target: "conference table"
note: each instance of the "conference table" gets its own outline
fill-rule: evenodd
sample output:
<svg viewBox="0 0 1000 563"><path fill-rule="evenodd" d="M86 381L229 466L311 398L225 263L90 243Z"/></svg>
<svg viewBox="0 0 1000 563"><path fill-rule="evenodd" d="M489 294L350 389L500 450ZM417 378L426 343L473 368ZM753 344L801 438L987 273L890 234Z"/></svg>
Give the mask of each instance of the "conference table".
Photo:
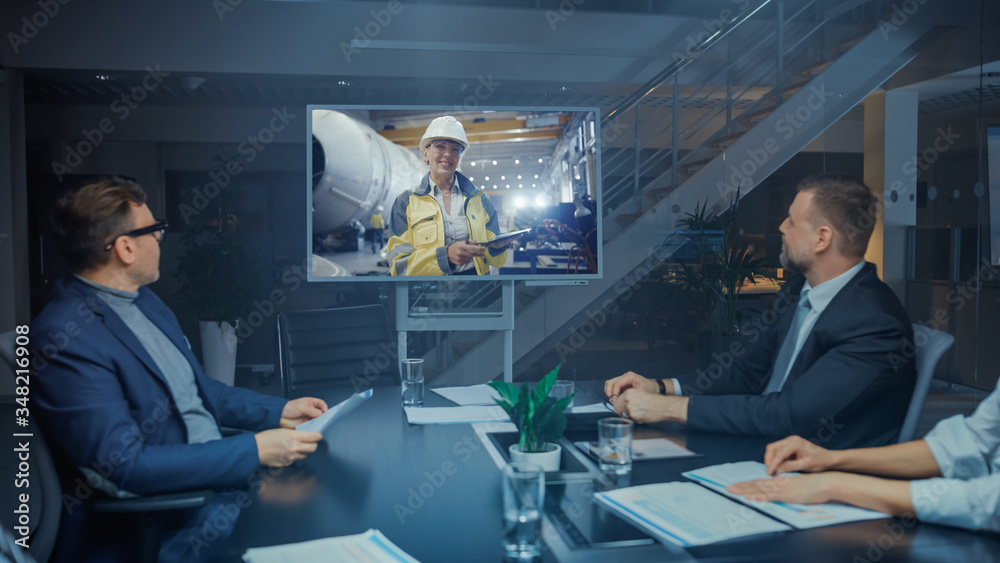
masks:
<svg viewBox="0 0 1000 563"><path fill-rule="evenodd" d="M410 425L401 406L400 387L375 387L371 398L329 428L319 451L287 468L263 468L228 538L225 561L238 561L245 549L361 533L374 527L407 553L423 562L459 562L502 561L501 477L502 447L516 436L502 432L510 423ZM893 518L772 534L688 549L658 543L589 499L592 492L603 488L686 480L680 473L718 463L762 459L766 440L752 437L694 432L676 424L637 425L636 438L669 437L700 455L694 457L634 462L632 475L615 483L604 477L583 453L564 445L564 472L548 475L543 561L831 561L988 561L1000 558L1000 536ZM596 440L596 421L605 414L571 415L566 440ZM596 402L601 382L581 383L576 405ZM353 389L338 388L310 392L333 405L352 395ZM424 406L449 406L453 403L428 390Z"/></svg>

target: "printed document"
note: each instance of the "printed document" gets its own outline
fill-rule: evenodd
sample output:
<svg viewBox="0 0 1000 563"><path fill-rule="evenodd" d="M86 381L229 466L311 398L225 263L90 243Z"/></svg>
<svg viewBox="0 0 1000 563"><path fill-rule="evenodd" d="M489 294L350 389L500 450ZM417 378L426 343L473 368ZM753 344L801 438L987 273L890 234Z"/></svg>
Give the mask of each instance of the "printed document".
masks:
<svg viewBox="0 0 1000 563"><path fill-rule="evenodd" d="M495 399L500 399L499 393L487 384L478 384L480 385L434 388L430 390L462 406L473 406L477 405L488 406L496 405Z"/></svg>
<svg viewBox="0 0 1000 563"><path fill-rule="evenodd" d="M700 455L666 438L654 438L652 439L639 439L633 440L631 453L633 461L651 460L684 457L692 457ZM579 449L590 454L599 459L599 443L594 441L588 442L579 441L574 443Z"/></svg>
<svg viewBox="0 0 1000 563"><path fill-rule="evenodd" d="M887 514L846 505L833 503L813 505L804 505L775 502L753 501L726 491L726 486L738 482L768 477L765 464L755 461L747 461L715 465L684 473L683 475L719 493L742 502L798 529L811 528L871 519L888 518ZM793 476L798 474L788 473L777 477Z"/></svg>
<svg viewBox="0 0 1000 563"><path fill-rule="evenodd" d="M295 428L299 430L314 432L324 432L334 421L338 420L354 409L360 404L372 396L372 390L370 389L362 393L356 393L346 400L331 408L318 417L300 424Z"/></svg>
<svg viewBox="0 0 1000 563"><path fill-rule="evenodd" d="M446 407L403 407L409 423L417 425L430 424L445 424L468 423L503 421L509 421L509 416L500 406L468 406Z"/></svg>
<svg viewBox="0 0 1000 563"><path fill-rule="evenodd" d="M242 559L247 563L290 563L334 561L344 563L420 563L397 547L378 530L371 529L366 532L359 534L268 547L248 549Z"/></svg>

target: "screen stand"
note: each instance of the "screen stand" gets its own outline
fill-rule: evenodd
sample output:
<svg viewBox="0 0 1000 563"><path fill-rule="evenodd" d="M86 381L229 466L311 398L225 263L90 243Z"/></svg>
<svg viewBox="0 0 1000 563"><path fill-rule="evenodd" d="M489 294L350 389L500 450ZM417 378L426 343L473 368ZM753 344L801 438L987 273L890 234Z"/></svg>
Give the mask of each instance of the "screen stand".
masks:
<svg viewBox="0 0 1000 563"><path fill-rule="evenodd" d="M504 330L503 370L504 381L512 382L514 310L514 280L498 280L501 286L502 298L500 311L480 312L462 309L428 310L415 310L410 303L409 282L399 282L395 284L396 325L398 344L398 357L400 361L407 357L407 332L444 331L467 331Z"/></svg>

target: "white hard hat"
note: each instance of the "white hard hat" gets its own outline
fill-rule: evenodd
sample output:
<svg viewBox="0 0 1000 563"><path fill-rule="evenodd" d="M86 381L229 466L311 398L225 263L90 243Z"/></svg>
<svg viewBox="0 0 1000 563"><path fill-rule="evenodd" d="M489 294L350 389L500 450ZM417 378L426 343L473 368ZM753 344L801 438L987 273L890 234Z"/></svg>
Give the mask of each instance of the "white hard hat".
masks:
<svg viewBox="0 0 1000 563"><path fill-rule="evenodd" d="M377 205L376 210L379 212L383 211L383 205Z"/></svg>
<svg viewBox="0 0 1000 563"><path fill-rule="evenodd" d="M464 150L468 150L469 144L463 125L457 119L452 116L444 116L435 119L430 123L420 141L420 147L422 151L426 147L428 142L435 139L445 139L454 141L460 144Z"/></svg>

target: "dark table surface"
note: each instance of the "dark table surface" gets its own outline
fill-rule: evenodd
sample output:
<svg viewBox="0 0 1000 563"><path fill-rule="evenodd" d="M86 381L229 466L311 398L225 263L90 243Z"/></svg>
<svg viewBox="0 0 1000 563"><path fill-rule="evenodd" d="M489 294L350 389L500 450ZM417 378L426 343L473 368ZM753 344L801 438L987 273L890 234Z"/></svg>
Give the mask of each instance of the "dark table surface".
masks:
<svg viewBox="0 0 1000 563"><path fill-rule="evenodd" d="M399 387L377 387L372 398L330 428L318 452L286 469L261 469L260 485L251 490L251 499L238 518L228 545L228 560L236 561L247 548L355 534L374 528L419 561L502 561L500 469L474 428L469 424L410 426L401 407ZM769 561L1000 561L1000 536L890 518L872 521L781 533L693 548L665 547L659 544L615 549L569 549L562 535L547 522L545 561ZM637 426L636 438L670 436L701 455L693 458L635 462L627 485L683 480L681 472L728 461L762 460L766 440L743 436L689 432L677 424ZM596 415L571 416L567 440L596 440ZM334 404L350 396L350 389L334 389L312 393ZM452 403L428 390L425 405L446 407ZM609 521L602 507L585 506L594 520ZM571 482L607 486L590 476L577 474ZM580 395L578 404L594 402Z"/></svg>

